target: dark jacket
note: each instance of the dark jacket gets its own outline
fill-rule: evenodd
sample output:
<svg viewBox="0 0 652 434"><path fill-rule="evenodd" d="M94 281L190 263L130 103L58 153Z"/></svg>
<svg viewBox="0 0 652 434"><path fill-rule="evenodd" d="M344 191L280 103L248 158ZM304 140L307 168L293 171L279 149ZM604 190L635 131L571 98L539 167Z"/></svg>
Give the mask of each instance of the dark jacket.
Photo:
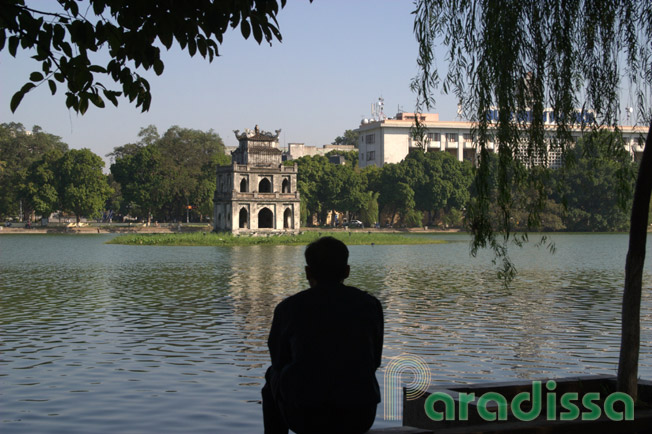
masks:
<svg viewBox="0 0 652 434"><path fill-rule="evenodd" d="M381 304L375 297L356 288L338 284L328 286L321 285L305 290L287 298L276 307L268 342L272 363L273 374L276 378L272 386L285 403L297 407L311 407L350 408L374 406L380 401L379 387L374 372L380 366L383 342L383 316Z"/></svg>

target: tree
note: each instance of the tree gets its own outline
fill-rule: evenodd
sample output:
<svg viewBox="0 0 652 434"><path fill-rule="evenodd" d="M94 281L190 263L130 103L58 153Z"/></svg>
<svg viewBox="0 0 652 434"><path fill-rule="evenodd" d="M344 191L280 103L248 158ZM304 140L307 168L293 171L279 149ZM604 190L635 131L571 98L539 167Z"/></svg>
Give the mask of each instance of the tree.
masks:
<svg viewBox="0 0 652 434"><path fill-rule="evenodd" d="M360 210L361 218L362 223L367 227L373 227L373 225L379 222L379 206L378 202L379 192L367 191L364 194L363 205Z"/></svg>
<svg viewBox="0 0 652 434"><path fill-rule="evenodd" d="M58 209L59 203L59 196L57 178L58 166L63 155L62 151L58 149L52 149L44 154L41 158L33 163L29 167L21 195L26 198L26 203L27 207L43 217L47 218Z"/></svg>
<svg viewBox="0 0 652 434"><path fill-rule="evenodd" d="M297 182L297 186L302 198L301 208L306 210L308 225L312 225L313 216L318 215L320 219L319 223L322 223L321 217L325 215L321 192L321 187L325 174L326 167L330 164L327 158L320 156L311 157L305 156L296 160L298 167Z"/></svg>
<svg viewBox="0 0 652 434"><path fill-rule="evenodd" d="M344 131L343 135L335 138L332 144L337 145L345 145L354 146L358 149L359 141L359 132L348 129Z"/></svg>
<svg viewBox="0 0 652 434"><path fill-rule="evenodd" d="M121 0L88 0L87 5L74 0L60 0L49 2L38 9L22 0L6 0L0 9L0 51L7 46L10 55L16 57L20 50L26 50L36 60L39 69L30 74L29 81L11 98L10 109L15 111L25 94L37 86L47 83L53 95L59 84L66 85L66 106L80 113L85 113L91 103L100 108L105 106L105 98L117 107L119 96L123 95L146 112L151 103L150 85L137 69L152 70L158 75L163 74L164 66L160 48L170 49L175 42L192 57L197 53L211 61L219 55L218 46L229 28L239 28L245 40L252 34L257 43L281 41L276 16L287 0L225 1L205 1L193 2L166 0L156 2ZM98 51L106 51L107 56L94 56ZM117 84L117 90L110 85Z"/></svg>
<svg viewBox="0 0 652 434"><path fill-rule="evenodd" d="M326 153L325 156L328 157L336 155L339 156L343 156L345 160L345 164L353 168L358 168L359 154L357 150L351 151L343 151L333 150Z"/></svg>
<svg viewBox="0 0 652 434"><path fill-rule="evenodd" d="M138 143L118 146L109 155L114 161L111 167L111 172L120 184L125 201L133 205L129 211L132 215L144 217L149 224L153 216L166 220L182 218L190 214L187 206L192 206L193 214L198 213L200 220L203 215L210 215L213 207L212 199L216 187L215 170L218 165L230 164L230 158L225 155L225 149L221 138L212 130L207 132L172 126L160 137L155 126L151 125L140 130Z"/></svg>
<svg viewBox="0 0 652 434"><path fill-rule="evenodd" d="M342 181L339 192L335 196L333 202L334 209L339 211L357 214L365 205L367 201L366 188L363 178L358 170L354 170L349 164L345 165L331 165L331 171L333 175Z"/></svg>
<svg viewBox="0 0 652 434"><path fill-rule="evenodd" d="M511 213L513 205L512 185L527 183L526 173L518 168L516 154L525 143L527 160L533 164L536 157L545 156L550 146L567 150L572 143L570 131L573 124L595 129L607 124L617 129L620 77L625 77L637 96L641 119L652 128L652 119L645 93L652 83L652 2L596 0L554 0L546 2L506 1L416 0L414 29L419 45L419 74L412 83L418 94L417 112L432 107L434 90L441 83L434 61L434 46L443 41L448 49L448 72L443 82L444 91L452 91L459 97L463 114L476 124L474 133L479 152L479 162L474 183L478 194L471 213L471 227L474 237L472 254L482 247L491 247L503 261L505 274L509 277L513 272L507 253L507 244L513 239ZM640 317L641 282L645 251L647 220L652 184L652 135L649 131L638 175L632 208L622 316L623 332L618 373L618 389L636 397ZM545 107L552 107L557 127L553 141L546 138L543 114ZM495 175L497 180L492 191L488 143L493 141L498 148L499 161ZM527 222L536 222L545 200L545 189L535 189L541 195ZM500 210L499 222L490 221L490 205L494 199Z"/></svg>
<svg viewBox="0 0 652 434"><path fill-rule="evenodd" d="M441 218L442 213L449 212L453 209L460 210L466 207L469 197L470 186L472 181L471 166L469 162L461 162L447 152L429 152L425 153L418 148L409 153L408 157L400 164L405 164L408 168L407 181L415 192L415 208L429 214L428 225L433 222L433 211L437 219Z"/></svg>
<svg viewBox="0 0 652 434"><path fill-rule="evenodd" d="M104 208L104 204L111 194L111 190L102 171L104 164L102 158L87 149L76 150L72 149L65 153L59 161L57 171L57 179L61 210L75 213L77 224L82 216L93 217L98 215Z"/></svg>
<svg viewBox="0 0 652 434"><path fill-rule="evenodd" d="M404 218L409 215L415 208L415 194L413 189L409 183L409 177L406 165L400 163L398 164L387 164L383 166L380 178L379 195L378 201L380 207L383 212L390 216L390 222L393 223L398 214L404 224Z"/></svg>
<svg viewBox="0 0 652 434"><path fill-rule="evenodd" d="M107 182L109 186L112 191L112 193L107 200L105 206L106 211L107 209L107 215L104 216L109 223L120 214L124 215L127 214L124 205L126 202L123 197L120 183L117 182L110 172L107 176Z"/></svg>
<svg viewBox="0 0 652 434"><path fill-rule="evenodd" d="M21 123L2 123L0 127L0 161L3 167L0 173L0 216L17 216L22 208L23 214L19 217L22 219L33 211L31 196L34 192L27 184L36 180L27 181L31 166L36 162L41 160L45 155L53 151L64 153L69 147L59 137L43 132L40 127L34 126L31 131L26 130Z"/></svg>
<svg viewBox="0 0 652 434"><path fill-rule="evenodd" d="M161 154L163 167L169 198L167 209L169 215L182 218L184 214L188 216L188 205L200 210L200 219L202 213L210 214L214 205L212 201L216 186L215 170L218 165L231 162L226 156L223 142L219 135L212 130L206 132L174 126L167 130L164 134L155 144Z"/></svg>
<svg viewBox="0 0 652 434"><path fill-rule="evenodd" d="M562 169L553 172L558 192L558 200L566 206L565 225L570 231L608 231L629 229L626 209L630 209L635 178L635 165L625 149L619 135L601 132L588 135L580 140L575 148L569 151L568 161Z"/></svg>
<svg viewBox="0 0 652 434"><path fill-rule="evenodd" d="M120 186L123 200L135 207L134 211L136 216L141 213L146 219L148 225L150 224L153 212L160 209L165 199L165 193L163 184L164 176L162 169L161 156L159 150L152 145L139 147L131 153L118 158L110 167L111 174Z"/></svg>
<svg viewBox="0 0 652 434"><path fill-rule="evenodd" d="M329 212L333 212L337 211L341 204L342 200L342 190L344 187L344 179L341 177L336 165L329 162L327 158L323 157L320 159L323 165L322 170L321 181L318 189L316 193L317 199L321 204L321 208L319 216L320 224L325 224Z"/></svg>

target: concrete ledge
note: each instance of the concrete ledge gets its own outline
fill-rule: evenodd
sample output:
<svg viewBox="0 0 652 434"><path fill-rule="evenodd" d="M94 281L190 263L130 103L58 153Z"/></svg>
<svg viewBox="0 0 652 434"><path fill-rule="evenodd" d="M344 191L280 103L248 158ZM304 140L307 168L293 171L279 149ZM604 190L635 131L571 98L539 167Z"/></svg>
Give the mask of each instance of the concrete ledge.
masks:
<svg viewBox="0 0 652 434"><path fill-rule="evenodd" d="M430 434L434 431L402 426L400 427L380 428L376 429L372 429L365 434Z"/></svg>

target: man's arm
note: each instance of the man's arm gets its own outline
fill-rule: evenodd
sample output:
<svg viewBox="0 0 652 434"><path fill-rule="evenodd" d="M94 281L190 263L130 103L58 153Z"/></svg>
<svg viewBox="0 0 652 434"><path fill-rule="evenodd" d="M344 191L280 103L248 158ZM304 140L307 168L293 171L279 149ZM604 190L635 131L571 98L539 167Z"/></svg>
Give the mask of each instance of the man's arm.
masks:
<svg viewBox="0 0 652 434"><path fill-rule="evenodd" d="M283 335L287 328L287 317L285 311L285 304L282 302L275 307L272 324L268 338L268 347L270 354L273 369L280 371L287 362L289 357L288 353L289 349L289 345L287 342L283 342Z"/></svg>

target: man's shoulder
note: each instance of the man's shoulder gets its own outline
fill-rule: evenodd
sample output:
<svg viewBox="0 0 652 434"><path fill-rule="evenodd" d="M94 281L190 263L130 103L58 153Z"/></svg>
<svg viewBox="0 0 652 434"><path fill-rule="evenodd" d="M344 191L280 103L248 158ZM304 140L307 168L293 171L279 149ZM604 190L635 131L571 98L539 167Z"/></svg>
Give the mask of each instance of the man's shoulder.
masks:
<svg viewBox="0 0 652 434"><path fill-rule="evenodd" d="M277 309L283 310L308 302L312 299L318 299L327 294L327 291L335 291L347 298L357 298L372 303L380 303L378 299L371 294L356 287L342 284L336 287L330 288L326 288L322 287L305 289L286 298L278 304Z"/></svg>
<svg viewBox="0 0 652 434"><path fill-rule="evenodd" d="M360 289L356 287L350 286L342 285L345 291L346 291L353 296L358 297L364 300L371 302L379 302L379 300L374 296L368 292Z"/></svg>
<svg viewBox="0 0 652 434"><path fill-rule="evenodd" d="M303 299L309 295L308 293L309 289L306 289L289 296L284 299L277 305L277 309L281 309L286 308L298 302Z"/></svg>

